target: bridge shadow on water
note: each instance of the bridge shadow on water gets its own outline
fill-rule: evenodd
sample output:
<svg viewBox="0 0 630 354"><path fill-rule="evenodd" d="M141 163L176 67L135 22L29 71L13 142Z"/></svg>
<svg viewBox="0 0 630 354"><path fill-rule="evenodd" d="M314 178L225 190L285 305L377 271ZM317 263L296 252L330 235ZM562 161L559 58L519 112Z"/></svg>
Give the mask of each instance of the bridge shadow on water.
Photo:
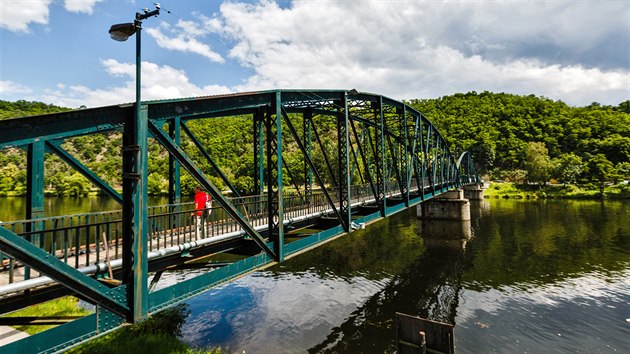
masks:
<svg viewBox="0 0 630 354"><path fill-rule="evenodd" d="M230 351L265 352L295 352L307 350L311 353L359 352L366 353L395 352L394 313L400 312L454 324L461 286L460 279L466 255L466 242L471 236L471 222L425 221L416 219L414 211L410 210L372 224L365 230L358 231L279 265L188 301L192 314L184 328L184 339L197 347L222 346Z"/></svg>
<svg viewBox="0 0 630 354"><path fill-rule="evenodd" d="M363 352L394 352L396 348L394 341L394 313L400 312L447 323L454 323L459 299L460 279L464 259L466 242L470 234L470 222L430 221L417 221L419 236L423 237L424 251L404 267L401 272L393 276L387 285L354 311L340 326L333 328L326 340L308 350L312 353Z"/></svg>

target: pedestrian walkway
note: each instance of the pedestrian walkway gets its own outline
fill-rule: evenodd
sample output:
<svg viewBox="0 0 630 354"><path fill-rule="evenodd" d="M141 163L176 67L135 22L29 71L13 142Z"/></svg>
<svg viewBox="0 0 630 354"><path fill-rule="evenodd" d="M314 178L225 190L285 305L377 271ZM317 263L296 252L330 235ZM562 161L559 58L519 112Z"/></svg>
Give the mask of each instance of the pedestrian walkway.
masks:
<svg viewBox="0 0 630 354"><path fill-rule="evenodd" d="M29 336L27 333L17 330L9 326L0 326L0 347L10 343L24 338Z"/></svg>

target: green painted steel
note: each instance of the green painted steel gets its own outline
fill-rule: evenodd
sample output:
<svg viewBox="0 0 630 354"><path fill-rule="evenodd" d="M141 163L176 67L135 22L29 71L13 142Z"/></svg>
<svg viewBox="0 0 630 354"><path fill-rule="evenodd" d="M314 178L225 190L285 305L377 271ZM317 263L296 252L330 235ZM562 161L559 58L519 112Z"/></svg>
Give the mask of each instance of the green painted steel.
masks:
<svg viewBox="0 0 630 354"><path fill-rule="evenodd" d="M337 110L337 140L338 162L339 167L338 171L339 205L339 212L341 217L340 221L345 232L351 232L352 215L350 203L351 201L350 189L351 189L349 162L349 136L347 95L345 92L340 98Z"/></svg>
<svg viewBox="0 0 630 354"><path fill-rule="evenodd" d="M77 171L115 201L122 205L123 200L121 194L116 191L98 176L77 159L61 147L62 141L56 140L46 141L46 148L52 152Z"/></svg>
<svg viewBox="0 0 630 354"><path fill-rule="evenodd" d="M254 113L253 120L254 135L253 139L254 145L253 149L254 151L254 195L261 195L264 188L264 155L263 144L264 140L263 129L265 115L262 106Z"/></svg>
<svg viewBox="0 0 630 354"><path fill-rule="evenodd" d="M62 352L85 341L108 333L124 324L124 317L119 316L102 308L98 308L96 313L76 320L27 337L24 339L6 345L0 348L3 353L51 353Z"/></svg>
<svg viewBox="0 0 630 354"><path fill-rule="evenodd" d="M194 134L190 130L185 123L182 123L181 126L187 135L202 154L211 165L219 176L226 184L230 190L235 196L239 197L241 196L237 189L236 189L225 175L221 169L217 164Z"/></svg>
<svg viewBox="0 0 630 354"><path fill-rule="evenodd" d="M211 272L204 273L196 277L179 282L175 285L150 293L150 298L149 303L151 312L156 312L169 306L176 304L213 287L235 278L240 277L256 270L274 264L274 258L264 253L260 254L238 261L217 269ZM267 247L272 246L268 243Z"/></svg>
<svg viewBox="0 0 630 354"><path fill-rule="evenodd" d="M44 216L44 156L45 146L44 141L39 140L28 144L27 149L27 172L26 219L38 219ZM42 244L41 238L37 231L42 228L39 222L29 223L26 232L26 240L35 244ZM30 279L30 263L25 269L25 279Z"/></svg>
<svg viewBox="0 0 630 354"><path fill-rule="evenodd" d="M171 155L169 155L169 204L173 205L177 205L181 203L181 170L179 162ZM170 120L168 124L169 128L169 136L173 141L175 145L180 146L181 140L181 121L179 117L177 117ZM171 211L177 211L175 209Z"/></svg>
<svg viewBox="0 0 630 354"><path fill-rule="evenodd" d="M4 253L12 256L39 271L44 273L85 297L103 305L120 315L128 315L129 311L124 298L124 287L118 290L112 289L85 275L49 254L42 249L4 228L0 227L0 236L3 240L0 243L0 250Z"/></svg>
<svg viewBox="0 0 630 354"><path fill-rule="evenodd" d="M111 131L121 129L129 115L133 114L131 105L122 105L99 108L78 110L68 112L3 120L0 135L0 149L25 146L35 142L56 139L63 139L71 137Z"/></svg>
<svg viewBox="0 0 630 354"><path fill-rule="evenodd" d="M3 223L0 229L0 251L14 263L19 262L32 267L73 292L77 292L97 306L97 313L2 348L19 352L29 348L39 352L60 351L129 322L135 322L224 282L295 256L351 231L354 223L369 223L414 206L455 187L480 182L471 155L465 152L456 161L442 136L424 115L403 103L383 96L351 90L274 90L259 92L141 102L138 95L137 104L86 109L48 115L0 121L0 149L16 147L27 150L28 168L28 203L25 214L28 221ZM189 121L233 116L252 119L254 163L252 196L239 192L208 151L186 125ZM122 213L47 218L43 215L45 148L52 152L106 193L122 203ZM122 167L123 193L119 194L61 146L62 142L73 137L122 130ZM153 137L169 154L169 205L162 208L147 207L148 137ZM156 291L149 290L149 275L156 272L152 284L158 284L162 272L187 261L222 252L238 254L237 260L215 264L199 275ZM181 204L181 168L188 172L214 199L211 217L204 217L200 235L190 217L192 204ZM122 285L111 290L93 278L106 274L104 256L98 247L101 234L122 248L115 256ZM207 173L180 147L182 129L236 197L229 199L207 178ZM287 225L303 223L316 227L319 220L328 225L308 236L286 240ZM304 158L302 171L289 170L281 154L288 145L297 146ZM326 147L318 122L336 126L335 138ZM70 249L87 251L80 261L78 253L70 255ZM293 194L287 191L286 185L295 187ZM316 153L324 162L313 161ZM137 71L141 67L137 49ZM137 47L141 41L137 27Z"/></svg>
<svg viewBox="0 0 630 354"><path fill-rule="evenodd" d="M303 124L303 130L304 134L302 143L305 148L305 155L308 159L312 159L313 150L312 147L312 133L311 135L312 127L312 109L308 109L302 112ZM304 185L305 191L305 195L308 201L311 198L313 189L313 171L311 167L305 157L304 162L304 173L305 179Z"/></svg>
<svg viewBox="0 0 630 354"><path fill-rule="evenodd" d="M283 116L282 115L282 94L279 90L276 94L275 109L275 116L274 116L276 136L275 135L276 143L276 164L275 168L277 172L276 189L273 193L274 205L273 209L274 215L273 220L270 220L269 226L273 221L274 225L271 237L274 244L275 259L278 263L284 261L284 237L285 233L284 228L284 208L283 173L283 158L282 154L283 150L282 127ZM271 183L269 183L269 190L271 190Z"/></svg>
<svg viewBox="0 0 630 354"><path fill-rule="evenodd" d="M270 255L274 257L274 252L268 247L263 238L247 221L245 218L229 200L225 198L218 188L206 178L204 174L184 152L179 146L175 145L163 131L153 123L149 123L149 128L154 137L178 160L197 181L202 187L210 193L214 200L242 227L248 235L252 237L261 248Z"/></svg>

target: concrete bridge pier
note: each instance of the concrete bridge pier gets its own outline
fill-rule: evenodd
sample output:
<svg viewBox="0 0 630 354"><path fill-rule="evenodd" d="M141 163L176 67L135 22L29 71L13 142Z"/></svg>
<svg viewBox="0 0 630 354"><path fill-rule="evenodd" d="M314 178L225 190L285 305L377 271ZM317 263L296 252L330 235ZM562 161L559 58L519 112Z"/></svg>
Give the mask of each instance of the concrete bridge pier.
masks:
<svg viewBox="0 0 630 354"><path fill-rule="evenodd" d="M472 226L470 220L459 221L422 219L418 221L418 231L424 241L425 246L429 249L447 249L455 251L461 251L465 250L468 241L472 236Z"/></svg>
<svg viewBox="0 0 630 354"><path fill-rule="evenodd" d="M417 218L440 220L453 220L464 221L471 220L470 211L470 201L464 197L464 190L456 189L446 192L438 197L422 203L416 206L417 214Z"/></svg>
<svg viewBox="0 0 630 354"><path fill-rule="evenodd" d="M483 200L484 196L483 192L485 188L483 188L483 185L479 185L475 184L476 185L472 185L464 186L464 198L471 200Z"/></svg>

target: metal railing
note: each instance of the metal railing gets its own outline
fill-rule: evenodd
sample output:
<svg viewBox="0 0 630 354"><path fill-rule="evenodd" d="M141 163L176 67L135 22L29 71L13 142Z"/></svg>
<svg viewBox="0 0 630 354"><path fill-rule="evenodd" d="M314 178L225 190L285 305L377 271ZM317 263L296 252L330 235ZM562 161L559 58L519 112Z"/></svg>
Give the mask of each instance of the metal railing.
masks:
<svg viewBox="0 0 630 354"><path fill-rule="evenodd" d="M116 210L36 219L5 222L0 225L31 242L56 258L75 268L82 268L101 263L108 259L113 260L122 258L122 210ZM193 215L196 209L193 202L174 205L149 206L148 211L149 228L148 233L148 251L154 251L191 242L232 233L242 232L241 226L234 220L217 204L211 208L205 209L199 226ZM288 221L313 217L332 212L324 192L315 190L309 195L287 192L283 198L284 218ZM253 227L259 229L267 229L269 211L266 194L228 199ZM39 276L36 271L31 271L28 276L24 272L27 268L11 257L0 253L0 285ZM350 190L351 204L356 205L375 201L370 184L352 186ZM400 196L400 186L395 182L387 182L385 186L386 198ZM338 206L339 202L338 188L326 188L334 204ZM417 181L411 180L410 192L418 190ZM424 181L425 191L429 188L429 181L427 177Z"/></svg>

